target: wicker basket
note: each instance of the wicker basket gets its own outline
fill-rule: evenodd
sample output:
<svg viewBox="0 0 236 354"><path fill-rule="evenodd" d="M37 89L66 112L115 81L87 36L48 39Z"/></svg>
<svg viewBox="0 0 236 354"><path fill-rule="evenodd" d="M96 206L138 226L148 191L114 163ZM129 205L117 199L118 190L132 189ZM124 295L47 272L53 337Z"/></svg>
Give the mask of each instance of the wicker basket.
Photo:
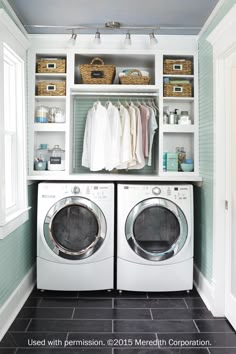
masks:
<svg viewBox="0 0 236 354"><path fill-rule="evenodd" d="M91 62L90 64L83 64L79 65L82 83L85 84L112 84L115 77L116 70L115 65L105 65L102 59L98 57L95 57ZM95 62L97 62L100 64L95 64Z"/></svg>
<svg viewBox="0 0 236 354"><path fill-rule="evenodd" d="M39 96L65 96L66 94L66 82L57 80L58 81L51 81L47 80L49 81L39 81L37 85L37 87L36 94Z"/></svg>
<svg viewBox="0 0 236 354"><path fill-rule="evenodd" d="M190 83L182 84L166 83L168 84L164 84L164 97L192 97L192 84Z"/></svg>
<svg viewBox="0 0 236 354"><path fill-rule="evenodd" d="M192 73L192 62L191 60L183 59L165 59L164 62L164 68L163 70L164 74L168 74L173 75L171 74L182 75L191 75Z"/></svg>
<svg viewBox="0 0 236 354"><path fill-rule="evenodd" d="M42 58L37 61L37 73L65 73L66 71L66 61L65 59L51 58Z"/></svg>
<svg viewBox="0 0 236 354"><path fill-rule="evenodd" d="M148 85L150 82L150 77L144 76L143 77L141 73L139 70L135 69L131 70L130 70L128 74L119 78L119 80L120 84L131 85ZM131 75L134 73L138 73L138 75Z"/></svg>

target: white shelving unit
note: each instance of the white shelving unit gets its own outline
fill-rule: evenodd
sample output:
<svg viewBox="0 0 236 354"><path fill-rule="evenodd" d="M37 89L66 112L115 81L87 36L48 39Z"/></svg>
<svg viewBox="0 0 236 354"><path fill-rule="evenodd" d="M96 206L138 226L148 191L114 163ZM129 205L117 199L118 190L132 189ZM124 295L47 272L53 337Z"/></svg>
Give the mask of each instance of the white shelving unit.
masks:
<svg viewBox="0 0 236 354"><path fill-rule="evenodd" d="M95 50L55 48L50 49L48 45L44 47L41 40L39 48L33 47L29 53L29 80L28 85L29 93L28 97L29 103L28 116L29 120L28 131L28 179L33 180L79 180L84 181L93 180L116 181L202 181L198 173L198 123L197 100L197 53L181 49L169 52L160 50L152 51L141 50L137 51L104 50L96 53ZM159 106L159 118L157 134L157 143L153 152L155 168L151 171L134 173L130 174L125 171L112 173L97 173L86 171L78 174L74 169L74 153L75 133L73 103L78 97L82 100L89 97L94 100L106 97L133 98L150 97L156 100ZM193 75L184 75L193 83L194 91L194 97L163 97L163 78L179 78L180 75L163 75L163 60L167 55L192 58L194 70ZM114 64L116 68L116 74L113 85L100 85L82 84L78 65L90 62L95 56L101 57L106 64ZM35 150L41 144L47 144L51 147L58 145L65 150L65 171L34 171L34 162ZM165 172L162 168L162 157L164 151L173 151L178 146L184 146L188 157L194 158L194 171L189 173L185 172ZM149 71L151 78L150 85L121 85L118 81L118 73L124 69L133 67ZM35 108L38 106L59 107L64 110L66 119L65 123L35 123ZM36 60L41 57L58 57L65 58L67 63L66 73L36 73ZM36 96L36 85L39 80L66 80L66 96ZM163 124L163 109L167 105L171 111L175 109L189 111L192 121L191 125L179 125Z"/></svg>
<svg viewBox="0 0 236 354"><path fill-rule="evenodd" d="M192 65L192 71L191 75L178 73L178 75L172 74L167 74L162 71L162 83L160 89L160 114L159 147L159 175L166 179L170 177L180 180L180 178L191 179L195 180L199 177L198 132L198 110L197 65L197 58L196 53L182 52L173 52L163 53L161 67L164 68L164 60L168 58L172 59L181 60L186 59L191 61ZM194 168L192 172L172 171L165 171L163 167L163 153L175 153L177 147L184 147L186 154L186 158L194 160ZM173 80L188 80L192 86L192 97L184 97L179 94L179 97L164 96L164 83L166 79ZM168 106L169 112L174 112L177 108L179 115L181 111L188 111L192 124L188 125L180 124L166 124L163 120L164 112Z"/></svg>

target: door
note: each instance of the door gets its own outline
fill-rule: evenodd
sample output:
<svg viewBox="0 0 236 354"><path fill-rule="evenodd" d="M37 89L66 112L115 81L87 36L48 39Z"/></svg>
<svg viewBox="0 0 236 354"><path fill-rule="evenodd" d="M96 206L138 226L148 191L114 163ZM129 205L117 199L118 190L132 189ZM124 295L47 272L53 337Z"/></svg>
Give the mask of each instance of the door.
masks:
<svg viewBox="0 0 236 354"><path fill-rule="evenodd" d="M228 125L227 134L230 139L225 139L229 142L227 148L226 160L228 171L226 184L227 186L226 219L226 248L225 257L226 261L225 268L225 314L226 316L236 330L236 53L229 58L227 68L227 83L228 87L227 94L227 107ZM228 202L228 209L227 207Z"/></svg>
<svg viewBox="0 0 236 354"><path fill-rule="evenodd" d="M51 207L46 216L44 222L44 237L51 250L60 257L73 260L77 260L86 258L94 254L102 245L106 236L106 221L103 213L97 205L89 199L81 197L68 197L60 200Z"/></svg>
<svg viewBox="0 0 236 354"><path fill-rule="evenodd" d="M188 227L186 218L182 210L174 203L168 199L155 197L146 199L136 205L130 212L127 218L125 228L127 242L134 252L142 258L152 261L162 261L172 257L180 251L186 242L188 234Z"/></svg>

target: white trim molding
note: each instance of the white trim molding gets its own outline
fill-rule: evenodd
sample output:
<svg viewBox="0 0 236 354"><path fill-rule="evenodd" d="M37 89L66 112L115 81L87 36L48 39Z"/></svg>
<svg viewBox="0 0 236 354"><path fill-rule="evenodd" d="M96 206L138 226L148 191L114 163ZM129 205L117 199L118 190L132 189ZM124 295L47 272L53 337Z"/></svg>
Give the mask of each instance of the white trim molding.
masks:
<svg viewBox="0 0 236 354"><path fill-rule="evenodd" d="M195 264L194 267L194 284L197 290L208 309L209 310L214 314L213 308L214 298L214 288L213 286L206 278L201 272Z"/></svg>
<svg viewBox="0 0 236 354"><path fill-rule="evenodd" d="M6 333L24 304L27 299L32 291L35 285L36 280L36 269L35 264L28 272L16 289L13 292L7 300L0 309L0 342Z"/></svg>
<svg viewBox="0 0 236 354"><path fill-rule="evenodd" d="M233 53L236 53L236 5L234 5L210 34L207 39L209 43L213 46L213 75L214 79L213 84L214 90L213 95L214 109L213 107L214 125L214 178L213 227L213 272L214 286L213 309L213 313L218 316L225 316L225 271L226 257L225 253L226 215L225 205L227 185L227 168L225 159L226 153L227 139L226 135L227 127L227 104L228 84L227 80L228 60Z"/></svg>

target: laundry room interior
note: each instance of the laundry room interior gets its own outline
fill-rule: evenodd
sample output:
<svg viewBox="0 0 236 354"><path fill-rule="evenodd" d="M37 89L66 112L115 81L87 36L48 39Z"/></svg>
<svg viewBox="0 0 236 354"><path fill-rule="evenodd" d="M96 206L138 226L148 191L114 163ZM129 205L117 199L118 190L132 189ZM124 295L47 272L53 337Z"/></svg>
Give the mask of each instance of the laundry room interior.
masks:
<svg viewBox="0 0 236 354"><path fill-rule="evenodd" d="M236 354L236 205L235 111L236 75L236 0L157 0L137 1L51 0L0 0L0 147L1 151L0 206L0 354L83 353L121 354L146 353Z"/></svg>

